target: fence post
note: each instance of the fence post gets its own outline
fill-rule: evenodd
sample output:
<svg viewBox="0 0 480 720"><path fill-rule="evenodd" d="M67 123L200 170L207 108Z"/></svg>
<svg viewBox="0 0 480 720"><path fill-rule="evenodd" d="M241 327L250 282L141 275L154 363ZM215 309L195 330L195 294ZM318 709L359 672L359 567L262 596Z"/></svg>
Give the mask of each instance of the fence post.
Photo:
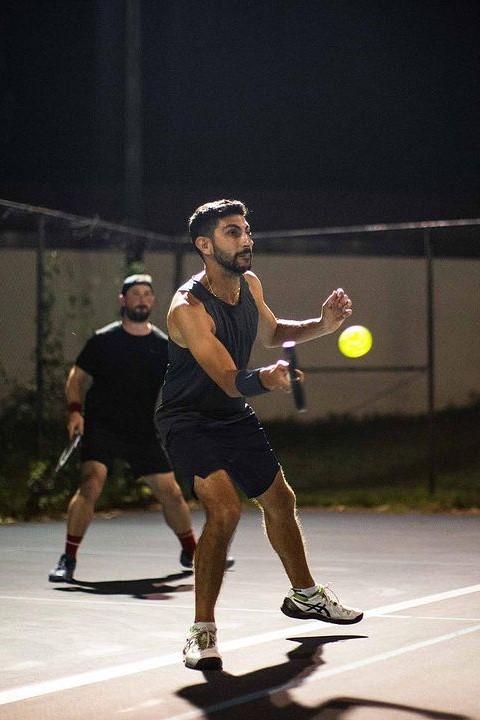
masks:
<svg viewBox="0 0 480 720"><path fill-rule="evenodd" d="M144 170L143 161L143 148L142 125L143 114L142 101L142 39L141 16L141 0L126 0L125 7L125 117L124 140L124 187L126 214L128 224L141 228L144 220L143 177ZM141 272L143 268L144 253L146 244L144 239L136 237L127 241L127 272Z"/></svg>
<svg viewBox="0 0 480 720"><path fill-rule="evenodd" d="M433 495L436 490L435 447L435 350L434 343L435 339L434 332L434 285L433 262L433 253L430 232L427 228L424 232L424 248L426 263L427 313L427 387L428 409L428 488L429 494Z"/></svg>
<svg viewBox="0 0 480 720"><path fill-rule="evenodd" d="M142 135L142 71L141 4L140 0L126 0L125 8L126 12L125 25L125 170L125 194L126 214L129 224L141 227L143 220L143 158Z"/></svg>
<svg viewBox="0 0 480 720"><path fill-rule="evenodd" d="M43 449L44 391L44 352L45 330L45 320L44 316L45 306L44 300L45 270L45 237L46 221L45 216L40 215L38 221L38 235L36 261L36 415L37 437L37 451L40 456Z"/></svg>
<svg viewBox="0 0 480 720"><path fill-rule="evenodd" d="M183 244L179 243L175 248L175 260L174 269L173 290L174 294L178 288L181 284L184 278L183 277L184 271L183 267L184 253L184 248Z"/></svg>

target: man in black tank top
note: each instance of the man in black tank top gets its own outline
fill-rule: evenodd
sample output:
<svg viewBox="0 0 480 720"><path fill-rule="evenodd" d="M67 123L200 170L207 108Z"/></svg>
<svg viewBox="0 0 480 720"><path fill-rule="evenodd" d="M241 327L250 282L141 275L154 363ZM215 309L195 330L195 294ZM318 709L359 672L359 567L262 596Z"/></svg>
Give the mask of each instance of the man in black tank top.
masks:
<svg viewBox="0 0 480 720"><path fill-rule="evenodd" d="M227 549L241 514L241 505L236 488L241 488L262 510L268 538L282 561L292 586L283 602L282 611L291 617L312 618L339 624L351 624L363 619L361 611L343 606L328 589L315 583L307 563L302 535L296 518L294 493L288 484L262 428L245 397L277 390L290 391L288 364L284 359L263 368L248 369L249 356L257 331L266 346L277 347L288 341L304 342L335 331L352 312L350 299L340 287L323 302L321 317L296 322L277 319L265 302L260 281L251 271L253 241L244 204L234 200L218 200L199 207L190 218L189 229L194 246L204 262L204 270L182 286L174 295L167 317L169 337L169 364L156 409L157 431L178 478L191 489L205 508L207 517L195 554L195 574L196 596L195 621L189 632L184 650L184 661L187 667L202 670L219 669L223 666L216 643L215 606L223 578Z"/></svg>

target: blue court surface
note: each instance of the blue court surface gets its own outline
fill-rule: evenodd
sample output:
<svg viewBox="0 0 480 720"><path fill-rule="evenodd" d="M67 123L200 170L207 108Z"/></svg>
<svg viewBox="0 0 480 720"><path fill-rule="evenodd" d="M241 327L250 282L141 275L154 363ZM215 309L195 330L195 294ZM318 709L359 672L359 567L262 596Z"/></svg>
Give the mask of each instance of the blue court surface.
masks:
<svg viewBox="0 0 480 720"><path fill-rule="evenodd" d="M309 510L300 513L316 581L330 582L342 601L366 610L365 620L351 627L288 619L278 610L289 586L281 565L264 536L258 511L245 510L231 549L237 564L226 574L218 605L219 646L225 663L223 673L204 673L185 669L180 658L186 630L193 619L193 577L178 568L179 544L157 511L125 513L113 518L96 517L80 550L74 585L52 585L46 578L63 549L65 525L62 521L0 526L1 559L0 716L1 720L192 720L196 718L324 720L387 720L480 718L480 521L473 516L359 513L333 513ZM195 529L201 529L203 514L194 511Z"/></svg>

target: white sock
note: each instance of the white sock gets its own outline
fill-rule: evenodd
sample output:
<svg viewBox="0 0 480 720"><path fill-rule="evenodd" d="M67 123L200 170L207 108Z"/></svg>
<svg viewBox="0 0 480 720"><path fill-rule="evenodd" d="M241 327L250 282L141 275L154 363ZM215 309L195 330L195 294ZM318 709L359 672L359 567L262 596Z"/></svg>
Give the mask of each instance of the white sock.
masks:
<svg viewBox="0 0 480 720"><path fill-rule="evenodd" d="M306 596L309 597L313 596L317 591L319 586L315 585L314 586L306 588L293 588L295 591L301 593Z"/></svg>
<svg viewBox="0 0 480 720"><path fill-rule="evenodd" d="M200 622L195 622L191 627L192 630L203 630L216 631L216 623L214 622L208 622L198 621Z"/></svg>

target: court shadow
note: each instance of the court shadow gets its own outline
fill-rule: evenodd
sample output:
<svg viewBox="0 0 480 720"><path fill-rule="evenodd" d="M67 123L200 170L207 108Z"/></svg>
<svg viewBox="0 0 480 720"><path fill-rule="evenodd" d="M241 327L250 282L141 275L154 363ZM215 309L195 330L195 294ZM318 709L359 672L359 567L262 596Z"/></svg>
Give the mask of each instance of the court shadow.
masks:
<svg viewBox="0 0 480 720"><path fill-rule="evenodd" d="M151 600L166 600L173 594L193 591L193 583L172 585L171 582L191 577L191 572L180 572L163 577L127 580L100 581L76 580L71 581L67 586L55 587L56 591L70 594L81 593L100 595L127 595L138 599Z"/></svg>
<svg viewBox="0 0 480 720"><path fill-rule="evenodd" d="M308 682L311 675L326 662L322 658L324 644L366 638L362 635L329 636L288 638L300 645L287 654L287 662L261 669L239 676L232 675L226 672L204 672L205 683L188 686L179 690L177 694L203 713L200 717L218 720L244 720L248 718L260 718L264 720L345 720L355 708L370 708L380 711L376 717L390 717L386 714L394 711L397 718L403 712L434 720L471 720L463 715L433 711L425 708L353 697L338 697L312 707L299 704L292 695L291 690Z"/></svg>

